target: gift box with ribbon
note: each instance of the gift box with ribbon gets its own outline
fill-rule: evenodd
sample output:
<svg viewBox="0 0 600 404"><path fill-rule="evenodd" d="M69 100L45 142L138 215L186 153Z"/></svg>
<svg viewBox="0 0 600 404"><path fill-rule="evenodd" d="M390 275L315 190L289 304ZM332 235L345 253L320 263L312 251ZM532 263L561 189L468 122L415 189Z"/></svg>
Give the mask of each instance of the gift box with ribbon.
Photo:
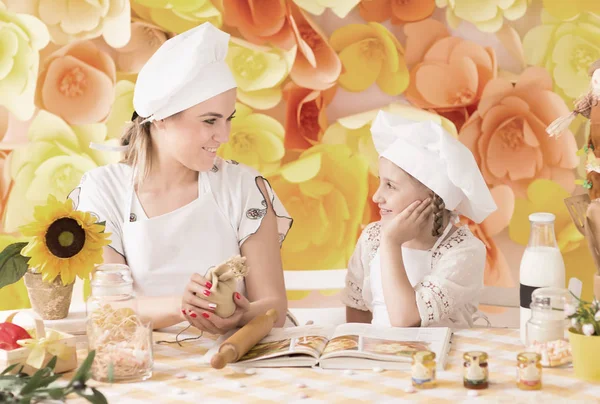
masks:
<svg viewBox="0 0 600 404"><path fill-rule="evenodd" d="M76 336L51 329L46 328L41 318L35 313L22 311L24 312L12 312L5 320L5 322L13 322L16 315L26 315L34 321L35 329L19 324L25 328L32 338L18 340L17 342L22 348L7 350L0 349L0 371L11 365L18 363L23 365L23 372L30 375L42 368L56 355L57 361L54 371L56 373L68 372L77 368L76 341ZM15 372L21 367L17 366Z"/></svg>

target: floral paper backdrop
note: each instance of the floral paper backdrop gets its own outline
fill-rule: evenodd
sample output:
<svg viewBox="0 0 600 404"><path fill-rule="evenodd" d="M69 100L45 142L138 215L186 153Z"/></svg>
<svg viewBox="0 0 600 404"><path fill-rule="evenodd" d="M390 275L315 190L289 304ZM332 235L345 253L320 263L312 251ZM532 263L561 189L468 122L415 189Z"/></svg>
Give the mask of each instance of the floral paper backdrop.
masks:
<svg viewBox="0 0 600 404"><path fill-rule="evenodd" d="M544 129L554 119L569 112L574 99L588 90L587 67L600 56L600 1L591 0L97 0L0 0L0 163L1 223L0 248L18 238L17 228L32 217L33 206L44 202L49 193L64 199L87 170L119 160L119 155L89 149L89 141L117 143L123 126L131 116L134 83L141 66L166 39L207 21L232 34L227 61L238 83L238 114L232 125L231 140L218 151L221 156L251 165L266 175L295 221L282 250L285 269L345 268L363 226L379 217L370 199L377 185L377 158L368 129L377 109L383 108L419 119L436 119L472 150L500 209L480 225L466 222L488 248L485 285L515 289L518 284L518 264L529 233L528 213L543 210L557 214L556 231L569 276L576 276L584 281L584 296L590 296L590 281L594 268L585 242L572 223L562 200L576 191L583 164L577 152L586 137L587 123L581 118L558 140L547 138ZM0 290L0 309L28 304L22 283Z"/></svg>

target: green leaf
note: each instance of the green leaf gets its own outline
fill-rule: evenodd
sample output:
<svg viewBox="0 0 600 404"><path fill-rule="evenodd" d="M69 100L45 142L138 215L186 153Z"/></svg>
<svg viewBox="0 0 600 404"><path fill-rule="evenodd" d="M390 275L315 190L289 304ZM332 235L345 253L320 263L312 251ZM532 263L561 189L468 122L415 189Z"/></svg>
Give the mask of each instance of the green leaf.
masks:
<svg viewBox="0 0 600 404"><path fill-rule="evenodd" d="M54 374L50 376L45 378L40 382L39 386L42 387L46 387L52 383L60 378L62 376L59 374Z"/></svg>
<svg viewBox="0 0 600 404"><path fill-rule="evenodd" d="M59 399L64 397L65 395L64 389L62 388L54 388L52 389L48 389L48 393L52 399Z"/></svg>
<svg viewBox="0 0 600 404"><path fill-rule="evenodd" d="M17 363L9 366L0 373L0 375L4 375L7 374L19 365L19 363Z"/></svg>
<svg viewBox="0 0 600 404"><path fill-rule="evenodd" d="M16 378L16 376L11 377L13 378L0 379L0 390L20 391L18 390L27 383L27 380L25 379Z"/></svg>
<svg viewBox="0 0 600 404"><path fill-rule="evenodd" d="M96 389L92 387L91 389L93 393L92 395L88 394L86 394L82 391L77 390L76 393L80 396L86 399L90 402L94 404L108 404L108 402L105 397L101 392Z"/></svg>
<svg viewBox="0 0 600 404"><path fill-rule="evenodd" d="M24 276L27 271L30 258L21 255L21 250L29 243L25 242L19 242L7 246L0 254L0 288L14 283L20 280Z"/></svg>
<svg viewBox="0 0 600 404"><path fill-rule="evenodd" d="M25 395L29 394L38 388L43 386L41 384L43 380L47 375L51 371L45 368L43 368L37 371L36 371L34 375L30 378L26 385L21 389L20 394L24 396Z"/></svg>
<svg viewBox="0 0 600 404"><path fill-rule="evenodd" d="M95 350L91 350L88 355L75 374L69 383L67 387L71 387L75 381L80 381L84 383L89 379L89 375L90 371L95 355Z"/></svg>
<svg viewBox="0 0 600 404"><path fill-rule="evenodd" d="M45 368L47 368L53 371L56 365L57 361L57 356L53 356L53 358L46 364Z"/></svg>

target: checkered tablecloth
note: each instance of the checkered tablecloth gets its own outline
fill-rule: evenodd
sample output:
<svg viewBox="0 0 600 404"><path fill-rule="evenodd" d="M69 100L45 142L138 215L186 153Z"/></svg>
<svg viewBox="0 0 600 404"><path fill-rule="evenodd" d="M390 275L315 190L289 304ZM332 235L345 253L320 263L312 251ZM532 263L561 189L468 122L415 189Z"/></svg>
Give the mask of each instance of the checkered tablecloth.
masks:
<svg viewBox="0 0 600 404"><path fill-rule="evenodd" d="M242 403L287 403L291 402L314 403L426 402L444 403L467 402L520 403L540 403L549 404L570 402L591 403L600 403L600 384L587 383L574 377L573 368L543 369L543 390L535 392L521 391L515 386L516 356L522 349L517 329L473 329L460 331L453 335L449 364L446 371L438 372L438 385L435 389L407 393L403 390L410 385L410 373L401 371L387 371L380 373L369 371L356 371L352 374L340 371L305 368L257 369L253 376L229 368L219 371L198 366L199 358L214 344L214 338L207 337L181 344L155 345L155 363L153 375L150 379L139 383L121 384L107 384L90 382L104 393L110 403ZM482 350L489 353L490 389L480 391L478 397L468 397L468 391L462 385L462 353L471 350ZM154 333L155 341L174 340L175 333ZM85 349L79 349L79 357L82 361L87 353ZM192 380L195 376L200 376L202 380ZM194 336L192 332L180 337ZM78 399L72 402L84 402Z"/></svg>

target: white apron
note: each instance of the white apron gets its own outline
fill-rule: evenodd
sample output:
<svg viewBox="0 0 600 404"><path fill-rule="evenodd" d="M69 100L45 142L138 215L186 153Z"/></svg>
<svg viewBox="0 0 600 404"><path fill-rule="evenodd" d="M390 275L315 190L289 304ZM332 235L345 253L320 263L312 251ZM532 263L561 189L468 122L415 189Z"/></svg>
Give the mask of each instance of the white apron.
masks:
<svg viewBox="0 0 600 404"><path fill-rule="evenodd" d="M404 266L408 279L412 287L422 281L425 276L431 273L432 269L432 257L434 252L445 238L452 228L453 224L448 224L442 235L436 242L431 250L419 250L402 247L402 254ZM372 324L391 327L387 307L385 303L382 283L380 259L379 249L370 263L370 282L372 297Z"/></svg>
<svg viewBox="0 0 600 404"><path fill-rule="evenodd" d="M133 185L128 195L123 228L123 243L124 253L134 279L134 288L139 295L150 296L182 295L192 274L197 273L204 275L208 269L235 255L240 253L237 236L230 223L218 207L212 193L207 172L200 172L198 180L198 198L190 203L171 212L158 216L130 222L130 215L132 203L135 193ZM245 294L244 281L238 285L238 292Z"/></svg>

